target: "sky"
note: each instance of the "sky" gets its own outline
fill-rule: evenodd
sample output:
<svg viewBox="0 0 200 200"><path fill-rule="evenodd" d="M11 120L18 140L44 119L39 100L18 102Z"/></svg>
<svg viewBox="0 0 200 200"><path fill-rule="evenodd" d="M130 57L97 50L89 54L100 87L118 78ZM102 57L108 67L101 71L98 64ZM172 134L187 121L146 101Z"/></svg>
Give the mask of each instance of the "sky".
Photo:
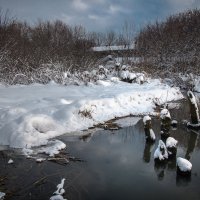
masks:
<svg viewBox="0 0 200 200"><path fill-rule="evenodd" d="M145 25L153 22L157 20L163 20L171 14L175 14L181 11L188 10L186 9L200 8L200 0L0 0L0 8L4 11L8 9L12 16L16 17L17 19L24 20L33 25L37 23L39 19L44 21L48 20L53 21L58 19L70 25L81 25L85 27L88 31L105 32L112 30L116 31L120 31L125 23L127 23L133 27L135 27L136 32Z"/></svg>

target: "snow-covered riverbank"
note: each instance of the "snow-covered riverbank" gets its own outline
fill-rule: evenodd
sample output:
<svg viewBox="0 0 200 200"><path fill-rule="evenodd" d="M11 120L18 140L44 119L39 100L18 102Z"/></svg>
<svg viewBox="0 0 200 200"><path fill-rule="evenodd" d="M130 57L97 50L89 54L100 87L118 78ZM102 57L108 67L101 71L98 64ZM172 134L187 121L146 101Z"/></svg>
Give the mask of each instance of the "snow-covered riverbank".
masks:
<svg viewBox="0 0 200 200"><path fill-rule="evenodd" d="M112 79L105 81L99 81L98 85L82 86L61 86L56 84L40 85L36 84L27 86L11 86L7 87L3 86L0 87L0 144L18 148L28 148L47 144L50 139L65 133L70 134L74 134L74 132L82 130L104 121L117 117L125 116L131 114L135 115L142 114L154 114L155 103L162 104L168 101L177 100L183 98L183 96L178 88L172 88L167 85L162 84L159 80L151 80L141 85L136 83L130 84Z"/></svg>

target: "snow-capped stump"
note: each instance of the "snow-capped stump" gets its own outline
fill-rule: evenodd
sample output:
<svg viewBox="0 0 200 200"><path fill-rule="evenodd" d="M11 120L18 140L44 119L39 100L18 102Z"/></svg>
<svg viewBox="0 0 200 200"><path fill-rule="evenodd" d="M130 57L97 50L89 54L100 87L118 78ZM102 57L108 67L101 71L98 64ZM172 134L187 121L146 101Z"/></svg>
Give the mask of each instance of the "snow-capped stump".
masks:
<svg viewBox="0 0 200 200"><path fill-rule="evenodd" d="M171 116L169 110L166 108L165 108L161 110L160 114L161 124L166 125L171 124Z"/></svg>
<svg viewBox="0 0 200 200"><path fill-rule="evenodd" d="M13 164L15 162L11 159L9 159L8 162L8 164Z"/></svg>
<svg viewBox="0 0 200 200"><path fill-rule="evenodd" d="M154 132L152 128L151 119L151 117L147 115L148 116L144 116L143 120L145 133L146 139L146 141L154 142L156 138Z"/></svg>
<svg viewBox="0 0 200 200"><path fill-rule="evenodd" d="M191 91L188 91L187 94L189 102L190 108L191 123L187 123L187 126L190 128L200 129L199 113L199 111L195 96L194 95Z"/></svg>
<svg viewBox="0 0 200 200"><path fill-rule="evenodd" d="M187 175L185 176L190 175L191 175L192 166L191 161L190 163L187 159L179 157L177 159L177 173L181 175Z"/></svg>
<svg viewBox="0 0 200 200"><path fill-rule="evenodd" d="M168 159L168 152L166 147L163 141L161 140L159 140L159 143L157 148L154 153L154 160L157 161L163 161L167 159Z"/></svg>
<svg viewBox="0 0 200 200"><path fill-rule="evenodd" d="M174 128L176 128L178 123L177 120L172 120L171 122L171 126Z"/></svg>
<svg viewBox="0 0 200 200"><path fill-rule="evenodd" d="M167 108L163 108L165 109L162 109L160 113L161 125L161 136L163 137L167 137L169 136L169 132L171 124L171 116L169 110Z"/></svg>
<svg viewBox="0 0 200 200"><path fill-rule="evenodd" d="M169 157L172 156L176 155L177 149L177 145L178 141L172 137L168 137L166 141L166 146L168 153Z"/></svg>

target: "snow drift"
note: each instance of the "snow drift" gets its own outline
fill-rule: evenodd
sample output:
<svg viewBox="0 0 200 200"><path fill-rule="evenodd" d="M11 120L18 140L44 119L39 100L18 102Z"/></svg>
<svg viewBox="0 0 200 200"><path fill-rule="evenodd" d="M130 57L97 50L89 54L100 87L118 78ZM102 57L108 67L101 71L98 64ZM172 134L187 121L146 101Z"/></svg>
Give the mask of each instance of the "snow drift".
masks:
<svg viewBox="0 0 200 200"><path fill-rule="evenodd" d="M63 134L74 134L75 131L79 131L104 121L117 117L129 115L150 114L154 114L155 103L163 104L167 101L177 100L183 97L179 89L170 87L161 83L159 80L151 80L141 85L136 83L132 84L119 81L115 82L109 80L105 81L101 80L101 84L97 85L91 84L88 86L63 86L54 84L42 85L37 84L26 86L11 86L7 87L1 86L0 89L0 144L18 148L30 148L35 146L46 145L50 139Z"/></svg>

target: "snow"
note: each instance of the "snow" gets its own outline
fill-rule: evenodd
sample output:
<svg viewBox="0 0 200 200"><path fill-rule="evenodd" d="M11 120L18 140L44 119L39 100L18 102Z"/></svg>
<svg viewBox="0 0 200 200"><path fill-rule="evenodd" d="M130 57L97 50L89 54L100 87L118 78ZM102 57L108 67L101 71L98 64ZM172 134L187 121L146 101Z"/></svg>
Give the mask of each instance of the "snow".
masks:
<svg viewBox="0 0 200 200"><path fill-rule="evenodd" d="M171 123L171 125L175 125L174 126L178 124L177 120L172 120Z"/></svg>
<svg viewBox="0 0 200 200"><path fill-rule="evenodd" d="M153 130L154 129L149 129L150 133L150 137L154 142L156 138L155 135L155 134Z"/></svg>
<svg viewBox="0 0 200 200"><path fill-rule="evenodd" d="M67 200L63 198L64 197L60 195L55 195L51 197L50 200Z"/></svg>
<svg viewBox="0 0 200 200"><path fill-rule="evenodd" d="M46 160L45 158L38 158L37 157L36 162L40 163Z"/></svg>
<svg viewBox="0 0 200 200"><path fill-rule="evenodd" d="M8 164L13 164L15 162L11 159L9 159Z"/></svg>
<svg viewBox="0 0 200 200"><path fill-rule="evenodd" d="M197 76L199 77L195 80L194 85L194 91L198 92L199 94L200 92L200 76Z"/></svg>
<svg viewBox="0 0 200 200"><path fill-rule="evenodd" d="M104 84L87 86L74 86L76 85L64 86L53 83L45 85L35 84L27 86L16 85L7 87L5 86L0 86L0 145L6 145L17 148L23 148L24 155L25 154L35 153L30 148L43 145L49 145L52 139L62 134L73 135L79 133L80 135L80 130L87 129L87 128L114 118L132 115L157 114L154 112L155 102L158 98L160 103L165 103L167 99L169 101L177 100L183 98L183 96L178 88L172 88L163 84L157 79L153 80L149 79L146 83L140 85L136 83L132 84L119 81L120 82L115 82L107 80L102 82ZM61 147L65 148L63 144L59 143ZM56 152L60 147L54 149ZM43 147L43 152L47 152Z"/></svg>
<svg viewBox="0 0 200 200"><path fill-rule="evenodd" d="M122 79L128 79L129 77L130 72L127 70L125 71L121 71L120 76Z"/></svg>
<svg viewBox="0 0 200 200"><path fill-rule="evenodd" d="M167 159L168 159L168 154L167 149L163 141L161 140L159 140L159 143L157 148L154 153L154 159L159 159L161 161ZM163 152L163 154L161 150L165 151Z"/></svg>
<svg viewBox="0 0 200 200"><path fill-rule="evenodd" d="M99 85L101 85L107 87L107 86L111 86L112 83L109 81L98 80L97 83Z"/></svg>
<svg viewBox="0 0 200 200"><path fill-rule="evenodd" d="M190 163L187 159L186 159L179 157L177 159L177 165L182 172L184 172L191 171L192 167L191 161Z"/></svg>
<svg viewBox="0 0 200 200"><path fill-rule="evenodd" d="M50 200L67 200L65 199L64 199L62 195L66 192L65 191L63 187L64 187L65 178L64 180L64 177L61 181L61 183L57 185L57 189L54 193L52 197L51 196Z"/></svg>
<svg viewBox="0 0 200 200"><path fill-rule="evenodd" d="M198 108L195 96L194 95L191 91L188 91L187 94L190 98L191 103L195 105L195 107L197 107Z"/></svg>
<svg viewBox="0 0 200 200"><path fill-rule="evenodd" d="M53 140L55 141L49 141L47 145L48 146L43 147L39 149L38 153L43 153L47 154L51 157L55 156L54 155L59 153L60 151L61 150L65 148L66 148L66 144L61 141L57 140Z"/></svg>
<svg viewBox="0 0 200 200"><path fill-rule="evenodd" d="M5 193L1 192L0 193L0 200L3 200L5 195L7 195Z"/></svg>
<svg viewBox="0 0 200 200"><path fill-rule="evenodd" d="M166 109L162 109L160 113L160 118L163 119L167 118L171 119L171 116L169 110L165 108Z"/></svg>
<svg viewBox="0 0 200 200"><path fill-rule="evenodd" d="M176 148L178 141L176 140L172 137L168 137L166 141L166 147L169 148L175 147Z"/></svg>
<svg viewBox="0 0 200 200"><path fill-rule="evenodd" d="M193 104L195 108L198 122L199 120L199 111L196 99L194 95L191 91L188 91L187 94L190 100L191 104Z"/></svg>
<svg viewBox="0 0 200 200"><path fill-rule="evenodd" d="M108 51L123 50L130 50L134 49L134 45L122 45L116 46L112 45L114 46L102 46L92 47L92 50L98 52L104 51Z"/></svg>
<svg viewBox="0 0 200 200"><path fill-rule="evenodd" d="M140 84L144 82L145 80L145 75L142 73L132 73L128 70L126 70L127 66L125 65L124 69L122 65L122 70L120 72L120 78L122 79L126 79L131 81L135 80L136 83Z"/></svg>
<svg viewBox="0 0 200 200"><path fill-rule="evenodd" d="M53 157L57 154L59 154L60 150L64 149L66 148L66 144L61 141L56 139L57 140L49 140L45 146L44 145L39 147L40 148L36 148L36 147L33 149L28 148L24 148L22 149L22 153L26 156L31 156L43 153L44 154L51 156L49 157ZM36 161L39 161L37 158Z"/></svg>
<svg viewBox="0 0 200 200"><path fill-rule="evenodd" d="M111 82L118 83L120 82L120 79L117 77L111 77L110 80Z"/></svg>

